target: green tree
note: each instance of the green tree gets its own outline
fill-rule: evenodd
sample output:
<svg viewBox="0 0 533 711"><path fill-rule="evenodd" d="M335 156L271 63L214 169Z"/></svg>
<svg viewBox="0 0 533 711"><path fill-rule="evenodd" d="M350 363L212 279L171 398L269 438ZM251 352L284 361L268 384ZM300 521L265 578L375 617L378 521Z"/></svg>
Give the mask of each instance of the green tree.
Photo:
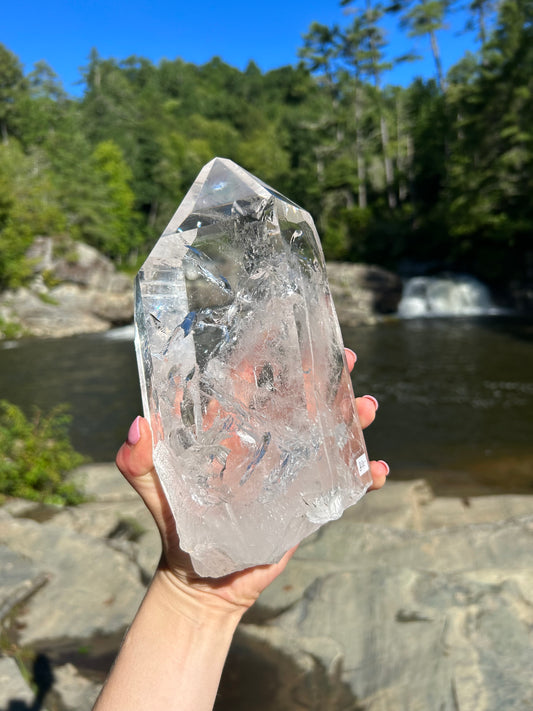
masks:
<svg viewBox="0 0 533 711"><path fill-rule="evenodd" d="M450 159L450 178L446 196L449 203L450 232L454 238L453 245L457 259L487 278L501 280L507 274L523 275L533 222L531 195L533 187L533 132L529 119L533 111L533 2L529 0L503 0L494 33L484 48L480 65L472 69L467 81L455 87L453 98L460 117L456 141Z"/></svg>
<svg viewBox="0 0 533 711"><path fill-rule="evenodd" d="M34 149L26 156L17 141L11 139L7 144L0 144L0 288L15 287L25 282L31 274L31 266L25 258L25 253L36 235L42 234L47 235L62 232L65 227L65 221L57 200L50 170L46 157L40 149Z"/></svg>
<svg viewBox="0 0 533 711"><path fill-rule="evenodd" d="M467 31L477 29L477 35L481 43L483 49L489 37L489 31L488 27L498 4L496 0L471 0L469 4L469 8L471 15L467 22L466 27Z"/></svg>
<svg viewBox="0 0 533 711"><path fill-rule="evenodd" d="M18 104L26 92L27 86L22 67L17 57L1 43L0 46L0 134L3 144L7 143L9 134L12 133L16 134L16 130L19 108Z"/></svg>
<svg viewBox="0 0 533 711"><path fill-rule="evenodd" d="M61 130L61 125L64 120L64 116L72 109L72 102L68 98L58 77L49 65L43 61L35 63L33 70L25 78L27 89L19 100L18 137L26 150L38 145L46 148L46 143L53 134Z"/></svg>
<svg viewBox="0 0 533 711"><path fill-rule="evenodd" d="M452 0L394 0L388 8L389 12L400 12L400 26L407 30L409 36L414 38L427 36L429 41L435 65L436 78L439 89L444 93L446 88L439 43L437 33L446 28L446 19L451 7Z"/></svg>
<svg viewBox="0 0 533 711"><path fill-rule="evenodd" d="M92 155L96 173L100 177L105 190L101 207L105 214L103 233L95 246L112 258L121 261L140 245L141 239L137 217L134 210L135 196L130 186L132 174L119 147L111 140L99 142Z"/></svg>

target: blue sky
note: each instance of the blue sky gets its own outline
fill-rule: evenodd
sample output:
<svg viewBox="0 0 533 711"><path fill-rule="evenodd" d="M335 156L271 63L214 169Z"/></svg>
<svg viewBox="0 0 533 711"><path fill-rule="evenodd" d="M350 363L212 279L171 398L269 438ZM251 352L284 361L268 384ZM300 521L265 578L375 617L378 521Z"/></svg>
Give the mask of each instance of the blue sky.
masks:
<svg viewBox="0 0 533 711"><path fill-rule="evenodd" d="M156 63L163 58L172 59L179 57L188 62L203 64L215 56L242 70L252 58L263 71L297 62L297 50L302 44L301 38L314 20L327 25L348 22L337 0L264 0L260 2L240 0L223 0L218 2L186 0L55 0L15 0L4 4L1 12L0 41L18 56L26 71L30 71L36 61L43 59L55 70L69 93L78 94L83 90L75 84L80 78L79 68L85 65L91 48L96 47L103 58L113 57L120 60L132 55L143 56ZM406 85L416 76L433 76L434 68L427 40L419 39L415 45L394 29L394 23L389 21L390 52L396 56L411 48L424 57L422 61L400 67L389 75L388 82ZM460 15L448 31L438 33L445 71L474 46L472 36L460 32L465 19Z"/></svg>

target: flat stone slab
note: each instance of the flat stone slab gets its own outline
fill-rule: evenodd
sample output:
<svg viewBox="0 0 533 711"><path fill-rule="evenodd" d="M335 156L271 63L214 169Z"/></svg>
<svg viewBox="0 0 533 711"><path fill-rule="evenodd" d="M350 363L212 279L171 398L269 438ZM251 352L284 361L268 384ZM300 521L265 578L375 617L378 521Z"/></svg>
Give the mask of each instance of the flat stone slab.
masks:
<svg viewBox="0 0 533 711"><path fill-rule="evenodd" d="M119 471L114 463L89 463L78 468L71 473L70 480L78 486L86 495L90 499L101 502L108 502L128 500L139 500L138 496Z"/></svg>
<svg viewBox="0 0 533 711"><path fill-rule="evenodd" d="M0 709L8 711L20 709L31 709L35 698L33 693L20 671L17 664L13 658L7 657L0 657ZM45 709L40 710L45 711Z"/></svg>
<svg viewBox="0 0 533 711"><path fill-rule="evenodd" d="M97 633L107 634L118 631L130 623L142 599L145 590L138 568L127 555L111 547L104 541L48 523L40 524L30 520L15 519L0 510L0 537L11 550L30 559L33 563L48 574L50 580L29 601L19 621L23 626L19 635L21 645L30 645L42 641L64 638L85 639Z"/></svg>
<svg viewBox="0 0 533 711"><path fill-rule="evenodd" d="M244 632L276 650L280 658L288 657L301 667L292 673L291 698L303 698L313 688L315 705L302 707L340 710L355 707L371 711L407 711L431 709L491 711L526 711L533 699L531 681L531 648L533 571L529 569L505 573L496 570L439 574L406 568L380 568L338 573L315 579L299 602L265 627L244 626ZM276 689L269 701L272 708L290 708ZM322 679L327 669L327 683ZM352 699L345 699L349 689Z"/></svg>
<svg viewBox="0 0 533 711"><path fill-rule="evenodd" d="M16 605L27 598L44 584L47 579L46 574L27 557L13 551L6 546L0 544L0 620L4 619Z"/></svg>
<svg viewBox="0 0 533 711"><path fill-rule="evenodd" d="M508 571L531 567L533 544L533 516L485 524L477 524L449 529L440 528L422 532L390 528L371 524L355 524L348 518L329 524L301 544L287 568L262 594L256 604L246 616L249 621L263 621L290 607L303 597L308 586L319 576L346 571L378 568L388 571L404 568L427 570L436 573L474 571L489 569Z"/></svg>
<svg viewBox="0 0 533 711"><path fill-rule="evenodd" d="M54 690L60 698L63 708L67 711L91 711L99 693L101 686L92 682L80 675L74 665L70 663L54 668Z"/></svg>
<svg viewBox="0 0 533 711"><path fill-rule="evenodd" d="M488 523L533 515L533 496L513 495L500 496L496 495L459 498L445 497L435 497L425 506L420 507L419 525L421 530L457 527L476 523Z"/></svg>

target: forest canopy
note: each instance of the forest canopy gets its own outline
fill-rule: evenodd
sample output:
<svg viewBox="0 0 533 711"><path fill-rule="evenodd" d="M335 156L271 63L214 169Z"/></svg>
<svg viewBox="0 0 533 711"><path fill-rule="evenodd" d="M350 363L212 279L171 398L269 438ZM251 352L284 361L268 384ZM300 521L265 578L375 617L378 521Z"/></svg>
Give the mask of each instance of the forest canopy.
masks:
<svg viewBox="0 0 533 711"><path fill-rule="evenodd" d="M495 284L523 278L533 257L531 235L533 223L533 0L502 0L496 8L492 0L471 0L468 23L479 36L479 51L467 55L444 75L437 35L454 9L449 0L394 0L392 6L370 1L363 4L342 0L350 13L347 25L330 27L314 22L302 39L299 63L263 73L252 61L242 72L215 58L200 67L177 58L154 64L143 57L103 58L94 49L80 75L84 89L81 98L69 97L52 68L41 60L28 74L10 49L0 44L0 289L23 284L30 274L24 255L36 235L67 235L95 246L122 266L134 266L156 240L203 164L216 155L233 159L309 210L315 219L327 258L371 262L399 270L462 269ZM435 76L429 80L415 79L409 87L385 85L383 77L388 68L383 18L391 13L410 37L426 36L433 53ZM394 61L417 61L409 54Z"/></svg>

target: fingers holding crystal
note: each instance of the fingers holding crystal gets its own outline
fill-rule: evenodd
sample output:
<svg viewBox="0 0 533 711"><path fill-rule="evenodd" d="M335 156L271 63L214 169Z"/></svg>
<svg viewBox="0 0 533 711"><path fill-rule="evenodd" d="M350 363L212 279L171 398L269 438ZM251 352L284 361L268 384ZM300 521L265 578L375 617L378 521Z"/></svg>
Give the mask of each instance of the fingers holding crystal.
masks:
<svg viewBox="0 0 533 711"><path fill-rule="evenodd" d="M375 419L379 404L376 398L371 395L366 395L356 398L356 405L362 429L366 429ZM384 485L390 470L389 466L384 460L370 461L370 469L373 481L369 490L376 490L380 488Z"/></svg>
<svg viewBox="0 0 533 711"><path fill-rule="evenodd" d="M356 398L356 406L362 428L364 429L370 425L374 421L378 407L378 403L374 396L367 395Z"/></svg>
<svg viewBox="0 0 533 711"><path fill-rule="evenodd" d="M138 416L133 422L129 430L128 435L126 440L117 453L116 462L118 468L128 481L132 480L147 474L153 470L151 432L149 424L145 418Z"/></svg>
<svg viewBox="0 0 533 711"><path fill-rule="evenodd" d="M135 491L140 495L153 517L162 533L166 532L167 527L166 522L167 518L166 511L168 507L157 476L155 472L152 457L152 440L150 426L147 420L139 416L131 425L127 439L117 453L116 462L118 468Z"/></svg>
<svg viewBox="0 0 533 711"><path fill-rule="evenodd" d="M380 489L384 485L390 470L389 466L383 459L378 461L370 461L370 469L372 476L373 482L369 490L370 491Z"/></svg>
<svg viewBox="0 0 533 711"><path fill-rule="evenodd" d="M346 360L348 367L350 373L353 369L357 360L357 356L355 352L348 348L345 348L345 354Z"/></svg>

